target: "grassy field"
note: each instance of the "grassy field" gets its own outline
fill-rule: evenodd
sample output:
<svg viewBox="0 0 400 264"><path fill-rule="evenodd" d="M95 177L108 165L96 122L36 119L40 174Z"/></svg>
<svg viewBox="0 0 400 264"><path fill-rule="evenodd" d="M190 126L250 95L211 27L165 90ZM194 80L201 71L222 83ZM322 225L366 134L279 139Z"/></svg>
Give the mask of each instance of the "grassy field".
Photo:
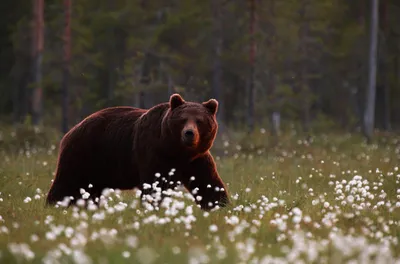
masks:
<svg viewBox="0 0 400 264"><path fill-rule="evenodd" d="M214 152L220 155L217 159L220 174L228 186L233 203L227 208L208 213L203 212L184 194L178 194L158 211L148 210L140 206L137 192L107 192L108 203L95 210L51 208L44 208L44 199L52 178L57 155L58 138L38 140L35 147L26 143L9 131L0 133L0 263L192 263L400 263L400 161L400 137L379 135L376 143L367 146L358 135L318 135L306 141L297 136L282 136L280 144L272 145L267 134L257 133L250 145L231 142L221 142ZM24 139L36 137L21 135Z"/></svg>

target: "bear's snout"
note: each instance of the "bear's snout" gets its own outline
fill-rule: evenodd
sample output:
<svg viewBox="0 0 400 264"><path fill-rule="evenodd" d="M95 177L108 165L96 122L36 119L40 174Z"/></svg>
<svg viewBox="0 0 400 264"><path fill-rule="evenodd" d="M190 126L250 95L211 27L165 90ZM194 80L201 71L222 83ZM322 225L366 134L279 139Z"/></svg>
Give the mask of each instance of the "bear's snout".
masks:
<svg viewBox="0 0 400 264"><path fill-rule="evenodd" d="M186 124L182 132L182 140L185 145L193 147L197 145L199 135L198 135L196 127L192 122L188 122L190 123Z"/></svg>
<svg viewBox="0 0 400 264"><path fill-rule="evenodd" d="M188 140L193 140L194 136L194 131L191 129L189 129L185 131L184 134L185 138Z"/></svg>

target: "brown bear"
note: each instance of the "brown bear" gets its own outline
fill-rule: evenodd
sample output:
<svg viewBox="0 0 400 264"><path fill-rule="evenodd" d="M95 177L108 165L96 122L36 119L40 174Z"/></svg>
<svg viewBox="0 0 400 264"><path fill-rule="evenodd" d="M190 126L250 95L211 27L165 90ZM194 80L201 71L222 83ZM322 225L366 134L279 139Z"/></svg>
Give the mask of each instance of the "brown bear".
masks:
<svg viewBox="0 0 400 264"><path fill-rule="evenodd" d="M162 191L172 189L181 183L192 194L200 208L207 210L213 209L217 205L222 208L229 203L228 192L217 171L216 165L210 151L217 133L218 125L216 118L218 103L215 99L211 99L206 102L200 103L186 101L178 94L173 94L168 102L159 104L149 109L143 109L131 107L111 107L95 112L73 127L61 140L55 177L46 199L46 205L53 205L67 197L71 198L69 205L73 204L82 197L79 189L84 188L90 195L90 199L97 201L105 188L124 190L136 188L142 190L142 196L154 193L153 189L143 188L157 182Z"/></svg>

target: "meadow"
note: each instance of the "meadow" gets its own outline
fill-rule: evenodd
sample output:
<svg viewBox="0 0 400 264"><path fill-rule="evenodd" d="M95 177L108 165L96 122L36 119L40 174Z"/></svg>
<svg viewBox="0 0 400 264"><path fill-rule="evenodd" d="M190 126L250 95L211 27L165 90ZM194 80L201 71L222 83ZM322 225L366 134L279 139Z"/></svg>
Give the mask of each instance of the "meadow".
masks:
<svg viewBox="0 0 400 264"><path fill-rule="evenodd" d="M186 191L177 192L163 203L158 210L140 205L137 191L106 190L101 207L44 208L44 200L52 179L57 157L59 137L50 132L20 132L5 129L0 132L0 263L140 263L144 264L167 263L350 263L400 263L400 136L377 134L374 143L368 145L358 134L322 133L306 139L294 133L287 133L281 136L278 143L272 143L271 136L261 129L254 136L218 142L213 150L221 177L227 184L232 203L226 208L204 213L195 204Z"/></svg>

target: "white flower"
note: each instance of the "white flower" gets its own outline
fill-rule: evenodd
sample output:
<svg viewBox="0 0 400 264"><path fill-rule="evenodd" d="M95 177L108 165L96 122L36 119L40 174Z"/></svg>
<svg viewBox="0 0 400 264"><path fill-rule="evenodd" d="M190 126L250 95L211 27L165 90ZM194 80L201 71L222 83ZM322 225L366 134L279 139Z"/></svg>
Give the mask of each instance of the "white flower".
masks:
<svg viewBox="0 0 400 264"><path fill-rule="evenodd" d="M179 247L175 246L173 247L172 248L172 253L175 255L179 254L181 251L181 249Z"/></svg>
<svg viewBox="0 0 400 264"><path fill-rule="evenodd" d="M292 219L293 223L297 224L301 222L301 216L295 215L297 216L292 217L294 218Z"/></svg>
<svg viewBox="0 0 400 264"><path fill-rule="evenodd" d="M296 207L292 209L293 214L299 216L303 215L302 214L302 211L298 208Z"/></svg>
<svg viewBox="0 0 400 264"><path fill-rule="evenodd" d="M311 221L311 217L307 215L308 216L304 216L304 222L306 223L310 223Z"/></svg>
<svg viewBox="0 0 400 264"><path fill-rule="evenodd" d="M127 237L126 236L125 243L128 247L135 248L137 247L138 243L138 238L135 236L131 235Z"/></svg>
<svg viewBox="0 0 400 264"><path fill-rule="evenodd" d="M86 192L82 195L82 198L86 200L87 199L90 197L90 193Z"/></svg>
<svg viewBox="0 0 400 264"><path fill-rule="evenodd" d="M239 218L236 216L234 215L230 217L231 218L225 217L225 219L227 224L233 225L237 225L239 222Z"/></svg>
<svg viewBox="0 0 400 264"><path fill-rule="evenodd" d="M33 242L37 242L39 239L38 235L34 234L33 233L30 237L30 240Z"/></svg>
<svg viewBox="0 0 400 264"><path fill-rule="evenodd" d="M47 234L45 235L47 240L54 241L56 238L56 234L50 231L45 233Z"/></svg>
<svg viewBox="0 0 400 264"><path fill-rule="evenodd" d="M214 232L218 231L218 229L217 225L213 224L212 225L211 224L209 228L210 232Z"/></svg>
<svg viewBox="0 0 400 264"><path fill-rule="evenodd" d="M20 243L20 244L12 242L8 244L8 248L11 253L15 255L20 256L24 258L29 261L29 260L33 260L35 256L34 252L30 249L29 245L25 243Z"/></svg>
<svg viewBox="0 0 400 264"><path fill-rule="evenodd" d="M354 196L350 195L347 197L347 201L350 203L353 203L354 201Z"/></svg>
<svg viewBox="0 0 400 264"><path fill-rule="evenodd" d="M193 213L193 207L191 206L187 206L185 210L186 214L188 215L192 215Z"/></svg>
<svg viewBox="0 0 400 264"><path fill-rule="evenodd" d="M122 251L122 256L125 258L129 258L130 256L130 252L128 251L124 251L123 253Z"/></svg>

